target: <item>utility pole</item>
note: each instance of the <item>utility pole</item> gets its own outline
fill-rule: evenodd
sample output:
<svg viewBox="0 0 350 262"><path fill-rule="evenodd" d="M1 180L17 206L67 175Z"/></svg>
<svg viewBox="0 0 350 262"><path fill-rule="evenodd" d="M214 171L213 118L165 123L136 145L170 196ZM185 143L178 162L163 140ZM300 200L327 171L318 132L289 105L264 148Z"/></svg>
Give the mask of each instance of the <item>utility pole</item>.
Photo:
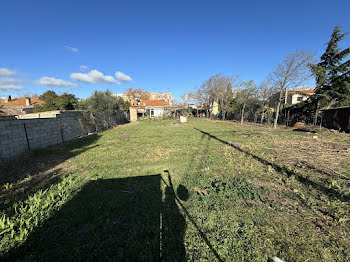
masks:
<svg viewBox="0 0 350 262"><path fill-rule="evenodd" d="M285 114L285 124L287 127L288 123L287 114L287 107L286 109L287 104L288 92L287 86L285 89L285 100L284 104ZM289 116L288 117L289 119Z"/></svg>
<svg viewBox="0 0 350 262"><path fill-rule="evenodd" d="M285 103L283 104L287 105L288 91L287 87L286 89L285 87Z"/></svg>

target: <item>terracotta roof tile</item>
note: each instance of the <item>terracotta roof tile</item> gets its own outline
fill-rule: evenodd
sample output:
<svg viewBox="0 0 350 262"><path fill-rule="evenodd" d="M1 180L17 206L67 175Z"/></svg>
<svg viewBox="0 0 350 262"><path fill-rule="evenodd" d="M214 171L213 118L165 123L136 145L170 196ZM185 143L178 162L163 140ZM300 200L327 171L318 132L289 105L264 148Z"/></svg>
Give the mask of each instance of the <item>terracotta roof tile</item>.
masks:
<svg viewBox="0 0 350 262"><path fill-rule="evenodd" d="M15 98L10 101L7 103L3 102L5 101L0 102L0 105L8 107L26 107L26 101L25 97L21 97L19 98ZM31 105L35 106L34 105L36 104L41 105L45 103L42 99L41 101L38 97L31 97Z"/></svg>
<svg viewBox="0 0 350 262"><path fill-rule="evenodd" d="M304 94L308 94L312 95L310 94L315 94L314 90L292 90L287 92L289 93L287 94L301 94L299 93Z"/></svg>
<svg viewBox="0 0 350 262"><path fill-rule="evenodd" d="M169 105L169 103L163 100L141 100L139 105L142 107L153 106L165 106Z"/></svg>

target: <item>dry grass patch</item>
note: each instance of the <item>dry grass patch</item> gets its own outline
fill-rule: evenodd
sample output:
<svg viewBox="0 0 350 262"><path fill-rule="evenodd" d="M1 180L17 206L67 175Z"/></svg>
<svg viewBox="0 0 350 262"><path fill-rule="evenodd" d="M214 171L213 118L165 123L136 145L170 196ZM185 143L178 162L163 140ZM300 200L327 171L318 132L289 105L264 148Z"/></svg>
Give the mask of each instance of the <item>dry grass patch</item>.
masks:
<svg viewBox="0 0 350 262"><path fill-rule="evenodd" d="M350 145L343 143L326 141L310 138L312 139L305 139L301 140L297 139L283 140L276 139L274 144L278 147L276 155L277 159L297 168L300 168L332 176L340 177L344 177L343 172L347 172L349 166L350 152Z"/></svg>

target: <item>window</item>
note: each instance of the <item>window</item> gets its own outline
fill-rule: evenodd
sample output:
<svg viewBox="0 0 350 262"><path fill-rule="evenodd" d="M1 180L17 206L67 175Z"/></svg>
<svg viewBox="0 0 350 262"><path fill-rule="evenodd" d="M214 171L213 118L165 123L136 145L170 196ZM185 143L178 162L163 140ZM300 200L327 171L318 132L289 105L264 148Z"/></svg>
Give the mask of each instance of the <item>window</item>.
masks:
<svg viewBox="0 0 350 262"><path fill-rule="evenodd" d="M297 101L303 101L303 96L298 96L297 99Z"/></svg>

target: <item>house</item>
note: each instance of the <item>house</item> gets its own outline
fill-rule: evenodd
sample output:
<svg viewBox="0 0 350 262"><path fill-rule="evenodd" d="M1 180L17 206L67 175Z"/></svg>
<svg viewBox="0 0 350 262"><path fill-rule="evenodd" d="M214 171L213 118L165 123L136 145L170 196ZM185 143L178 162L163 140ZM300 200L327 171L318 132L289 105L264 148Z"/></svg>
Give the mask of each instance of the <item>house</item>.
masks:
<svg viewBox="0 0 350 262"><path fill-rule="evenodd" d="M130 106L130 112L133 112L133 117L136 111L137 117L145 117L147 114L151 118L156 118L164 116L165 112L167 107L168 109L172 104L172 100L171 93L149 93L148 99L137 98L124 94L112 94L112 96L117 97L121 97L124 101L129 102Z"/></svg>
<svg viewBox="0 0 350 262"><path fill-rule="evenodd" d="M287 94L286 104L291 105L293 105L301 102L307 100L310 96L315 94L314 90L295 90L293 91L288 91Z"/></svg>
<svg viewBox="0 0 350 262"><path fill-rule="evenodd" d="M294 105L306 100L311 96L315 94L314 90L291 90L287 91L283 98L282 106L283 105ZM280 95L280 93L278 92L270 97L269 100L269 107L272 109L276 108Z"/></svg>
<svg viewBox="0 0 350 262"><path fill-rule="evenodd" d="M211 104L210 109L211 113L213 116L217 116L219 112L219 104L215 101Z"/></svg>
<svg viewBox="0 0 350 262"><path fill-rule="evenodd" d="M167 101L163 100L141 100L138 105L138 113L144 114L148 114L150 118L152 118L163 117L165 113L165 108L169 106L169 104Z"/></svg>
<svg viewBox="0 0 350 262"><path fill-rule="evenodd" d="M38 97L24 97L14 98L12 99L10 95L9 95L0 100L0 105L1 115L20 115L25 114L32 113L35 105L41 105L45 103L42 99L41 101Z"/></svg>

